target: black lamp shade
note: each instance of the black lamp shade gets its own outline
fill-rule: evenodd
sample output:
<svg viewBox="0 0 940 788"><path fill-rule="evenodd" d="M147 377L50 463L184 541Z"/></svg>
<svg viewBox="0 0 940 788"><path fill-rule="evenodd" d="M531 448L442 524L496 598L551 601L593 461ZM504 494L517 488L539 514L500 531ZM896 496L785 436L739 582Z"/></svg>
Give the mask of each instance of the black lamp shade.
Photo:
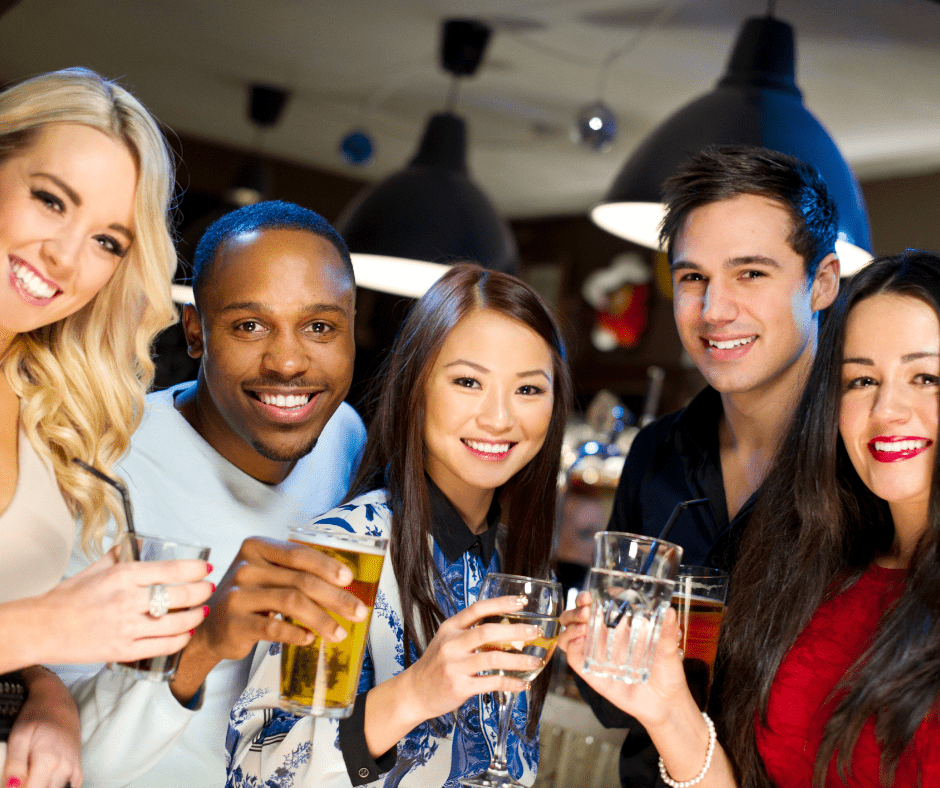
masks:
<svg viewBox="0 0 940 788"><path fill-rule="evenodd" d="M711 145L734 144L758 145L789 154L816 167L825 181L839 210L839 239L867 251L871 248L870 232L863 198L857 181L829 134L803 104L801 94L795 83L793 30L787 23L768 17L747 19L736 43L727 72L713 91L682 108L658 127L631 156L614 182L603 204L595 210L595 221L609 231L636 240L641 240L612 226L613 212L602 222L599 217L613 204L632 203L660 203L660 188L666 178L674 174L689 156Z"/></svg>
<svg viewBox="0 0 940 788"><path fill-rule="evenodd" d="M462 118L451 113L439 113L431 116L416 155L404 170L365 190L347 207L336 224L352 252L442 263L472 261L494 270L515 273L517 266L517 247L510 227L499 215L484 194L468 177L466 163L466 126Z"/></svg>

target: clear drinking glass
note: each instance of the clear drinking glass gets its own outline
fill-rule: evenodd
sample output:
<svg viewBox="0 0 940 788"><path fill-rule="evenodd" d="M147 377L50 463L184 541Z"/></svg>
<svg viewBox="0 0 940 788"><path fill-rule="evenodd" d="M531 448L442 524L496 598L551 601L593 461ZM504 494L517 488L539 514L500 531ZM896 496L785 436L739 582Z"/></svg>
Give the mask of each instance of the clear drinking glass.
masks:
<svg viewBox="0 0 940 788"><path fill-rule="evenodd" d="M717 568L683 565L679 569L671 604L677 611L681 637L680 645L683 653L683 665L689 687L700 708L704 710L707 705L713 676L720 629L724 612L729 578L727 573Z"/></svg>
<svg viewBox="0 0 940 788"><path fill-rule="evenodd" d="M511 675L525 681L531 681L539 674L552 656L561 630L558 618L562 610L563 597L561 585L555 582L520 576L492 573L483 580L478 599L512 596L524 597L527 601L521 611L484 618L480 623L528 624L539 627L539 634L530 641L486 644L484 650L499 650L536 656L543 661L539 667L523 671L493 671L503 675ZM522 786L508 772L506 756L507 737L512 713L518 694L513 692L496 692L499 726L497 743L486 771L474 777L459 780L460 784L472 788L496 788L500 786Z"/></svg>
<svg viewBox="0 0 940 788"><path fill-rule="evenodd" d="M595 535L595 552L586 587L592 598L585 649L585 672L630 683L643 683L647 681L664 617L670 603L683 548L663 540L627 533L605 531Z"/></svg>

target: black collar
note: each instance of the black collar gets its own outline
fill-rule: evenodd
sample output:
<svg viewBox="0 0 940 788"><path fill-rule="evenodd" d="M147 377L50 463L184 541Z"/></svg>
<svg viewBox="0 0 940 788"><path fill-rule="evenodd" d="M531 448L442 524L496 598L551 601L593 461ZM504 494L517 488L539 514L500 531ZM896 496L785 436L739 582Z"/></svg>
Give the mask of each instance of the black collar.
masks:
<svg viewBox="0 0 940 788"><path fill-rule="evenodd" d="M484 566L488 566L495 550L499 519L501 511L497 502L498 494L494 494L493 501L486 515L487 530L475 535L466 524L451 502L430 478L426 475L432 521L432 536L450 563L454 563L462 557L464 553L474 551L481 559Z"/></svg>

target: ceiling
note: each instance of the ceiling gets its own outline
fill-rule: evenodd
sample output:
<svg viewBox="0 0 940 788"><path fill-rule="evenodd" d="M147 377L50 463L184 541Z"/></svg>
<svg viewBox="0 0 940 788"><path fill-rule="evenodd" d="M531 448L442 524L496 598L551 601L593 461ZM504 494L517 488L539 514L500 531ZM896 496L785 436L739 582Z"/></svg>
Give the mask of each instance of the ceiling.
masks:
<svg viewBox="0 0 940 788"><path fill-rule="evenodd" d="M478 74L461 85L457 109L469 120L472 176L508 217L517 218L584 212L602 197L621 164L644 136L679 107L712 87L723 70L738 27L747 16L763 14L768 5L756 0L238 0L6 0L0 3L0 79L8 80L65 66L85 65L124 82L174 131L248 148L260 140L246 115L247 84L261 81L293 91L279 126L261 134L260 144L268 154L373 181L401 168L413 153L427 115L444 107L451 79L437 65L441 19L456 16L486 19L496 31ZM796 27L797 80L809 108L826 126L861 179L940 170L940 4L923 0L778 0L775 15ZM610 150L598 154L574 143L569 132L578 109L601 97L617 114L620 133ZM340 139L353 128L365 128L376 138L376 157L366 168L343 165L337 152ZM604 62L611 63L603 87Z"/></svg>

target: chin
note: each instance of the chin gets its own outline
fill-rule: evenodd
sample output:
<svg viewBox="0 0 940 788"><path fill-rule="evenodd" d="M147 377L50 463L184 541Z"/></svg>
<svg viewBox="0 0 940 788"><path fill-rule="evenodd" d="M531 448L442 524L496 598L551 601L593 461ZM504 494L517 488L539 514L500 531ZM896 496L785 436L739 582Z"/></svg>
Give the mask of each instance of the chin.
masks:
<svg viewBox="0 0 940 788"><path fill-rule="evenodd" d="M257 439L252 442L252 446L256 452L267 459L277 462L294 462L309 454L314 448L317 442L317 438L314 438L304 444L300 445L278 445L270 443Z"/></svg>

